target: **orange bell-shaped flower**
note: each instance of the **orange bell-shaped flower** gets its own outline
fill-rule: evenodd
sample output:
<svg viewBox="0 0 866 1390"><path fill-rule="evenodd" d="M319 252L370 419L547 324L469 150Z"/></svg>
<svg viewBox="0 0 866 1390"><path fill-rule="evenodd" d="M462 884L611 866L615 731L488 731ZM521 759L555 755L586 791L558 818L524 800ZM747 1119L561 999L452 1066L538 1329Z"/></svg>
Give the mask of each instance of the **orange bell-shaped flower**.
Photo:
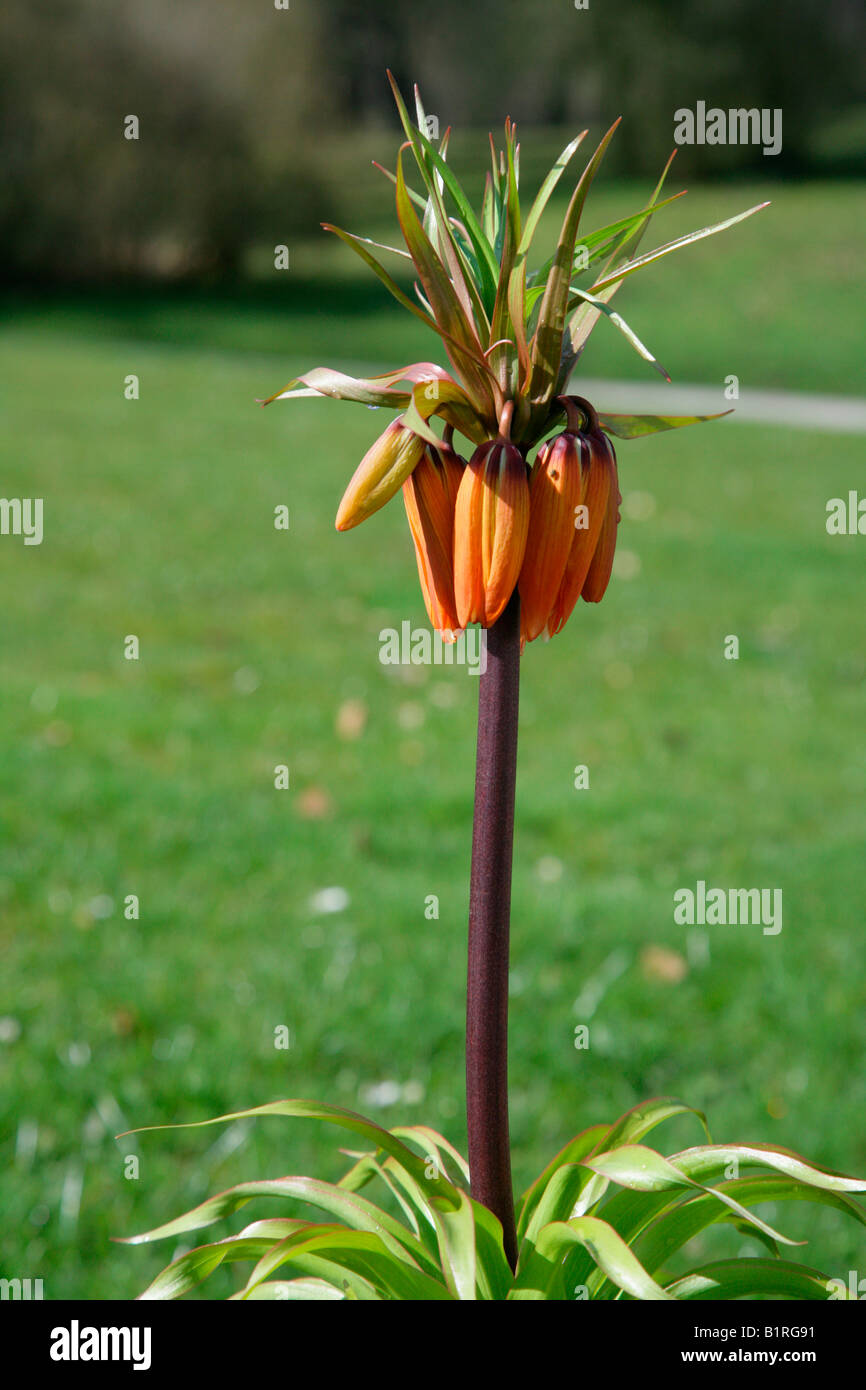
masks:
<svg viewBox="0 0 866 1390"><path fill-rule="evenodd" d="M582 593L587 601L600 602L610 577L615 547L620 497L615 453L607 436L600 430L596 413L589 403L577 397L562 398L567 410L579 411L583 418L579 422L585 427L579 431L582 446L582 490L581 501L573 522L573 538L559 589L548 616L547 628L551 637L562 630Z"/></svg>
<svg viewBox="0 0 866 1390"><path fill-rule="evenodd" d="M338 510L335 524L337 530L344 531L355 527L383 506L395 495L419 461L426 446L426 442L396 419L391 422L367 452L358 466L345 491Z"/></svg>
<svg viewBox="0 0 866 1390"><path fill-rule="evenodd" d="M583 492L583 475L589 465L590 445L580 433L569 429L542 445L532 469L530 480L530 517L525 555L519 579L521 606L521 633L524 640L532 641L545 629L558 594L574 540L576 522Z"/></svg>
<svg viewBox="0 0 866 1390"><path fill-rule="evenodd" d="M455 604L453 551L455 507L458 491L466 465L451 447L452 428L446 427L442 444L437 449L428 444L420 461L403 485L404 504L415 548L420 583L426 608L432 625L448 641L454 641L460 627Z"/></svg>
<svg viewBox="0 0 866 1390"><path fill-rule="evenodd" d="M459 628L476 621L484 627L492 626L504 610L516 586L524 556L529 520L529 492L525 459L521 452L503 433L498 438L478 446L464 471L456 500L454 542L454 586Z"/></svg>

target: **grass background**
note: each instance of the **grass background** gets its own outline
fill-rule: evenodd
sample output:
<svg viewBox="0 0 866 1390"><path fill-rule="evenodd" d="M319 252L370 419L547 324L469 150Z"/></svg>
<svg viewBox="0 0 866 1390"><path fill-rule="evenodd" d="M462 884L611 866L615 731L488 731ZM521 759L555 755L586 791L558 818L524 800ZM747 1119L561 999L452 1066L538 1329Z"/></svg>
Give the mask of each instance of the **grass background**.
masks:
<svg viewBox="0 0 866 1390"><path fill-rule="evenodd" d="M379 665L379 630L425 619L400 502L348 536L332 530L340 490L381 423L360 407L311 400L257 412L251 403L311 364L404 361L437 355L432 340L355 271L348 251L297 246L289 274L238 295L10 296L0 337L2 495L45 498L44 545L0 539L2 755L0 798L2 1275L45 1278L45 1297L133 1297L174 1252L173 1245L126 1251L109 1240L156 1224L235 1180L294 1172L339 1175L339 1134L288 1120L115 1142L127 1126L194 1119L290 1095L310 1095L374 1113L387 1123L425 1121L462 1146L462 1031L476 683L466 672ZM525 652L514 892L511 1069L515 1180L520 1189L573 1133L654 1093L673 1092L708 1110L715 1138L777 1142L838 1170L866 1173L862 924L864 813L862 537L827 537L826 499L866 486L861 438L725 423L620 446L624 508L617 572L603 606L582 605L560 638ZM864 187L777 187L770 210L622 289L617 305L677 379L856 393L862 386L862 308L851 291ZM673 891L703 878L718 886L782 887L785 927L773 938L750 926L687 930L673 923ZM801 1258L837 1277L862 1266L863 1238L829 1210L778 1213L785 1231L810 1240ZM765 188L700 189L655 228L656 241L759 200ZM638 376L649 371L603 323L583 359L590 375ZM634 191L619 186L594 201L597 224L635 203ZM329 885L346 890L349 907L323 915L310 900ZM740 1249L741 1237L716 1230L698 1253ZM697 1130L677 1121L668 1148L699 1141ZM573 790L575 764L590 766L590 790ZM590 1024L590 1050L574 1050L574 1026ZM140 661L123 660L125 635L140 637ZM740 661L722 659L726 635L739 635ZM279 503L291 507L290 532L272 527ZM140 376L140 400L123 399L126 374ZM273 768L290 766L290 790L274 790ZM140 895L140 920L122 915L128 893ZM424 918L428 894L440 897L439 920ZM279 1025L292 1031L287 1052L273 1047ZM123 1177L128 1154L139 1156L138 1180ZM207 1296L235 1287L221 1270Z"/></svg>

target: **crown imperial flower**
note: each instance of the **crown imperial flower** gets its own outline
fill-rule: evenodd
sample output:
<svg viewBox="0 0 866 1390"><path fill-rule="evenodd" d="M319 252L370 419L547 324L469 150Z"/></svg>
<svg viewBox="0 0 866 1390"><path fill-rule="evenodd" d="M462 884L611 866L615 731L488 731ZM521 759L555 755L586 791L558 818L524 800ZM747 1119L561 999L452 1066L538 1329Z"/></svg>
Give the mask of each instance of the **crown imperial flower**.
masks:
<svg viewBox="0 0 866 1390"><path fill-rule="evenodd" d="M351 530L383 506L402 488L429 620L445 635L470 622L493 625L518 587L521 600L523 640L560 632L580 597L598 603L607 589L615 549L620 497L612 436L629 439L718 417L598 414L587 402L564 394L591 332L603 318L668 381L665 369L609 302L625 280L668 254L740 222L766 203L638 255L638 247L653 216L683 194L660 197L673 154L644 208L591 232L580 227L587 195L618 122L604 135L573 190L553 254L539 267L528 264L534 236L553 191L587 132L580 133L561 153L527 211L519 197L519 150L514 123L506 119L504 149L497 151L491 135L491 165L480 210L476 212L447 160L450 130L434 144L417 87L414 121L389 73L405 137L391 179L405 251L323 224L361 257L397 300L439 336L451 369L421 361L366 379L319 367L296 379L269 400L322 395L400 412L363 457L345 492L336 519L337 530ZM414 300L373 252L397 257L414 280ZM451 432L458 432L476 447L468 466L452 451ZM424 190L410 188L402 164L410 149ZM564 421L565 430L541 446L527 482L527 461L533 449ZM447 432L442 438L432 427L437 417Z"/></svg>
<svg viewBox="0 0 866 1390"><path fill-rule="evenodd" d="M466 465L451 446L451 428L446 426L445 437L438 448L426 444L420 461L403 485L404 504L415 549L422 594L431 624L449 641L454 640L461 626L457 614L454 587L454 528L456 499Z"/></svg>
<svg viewBox="0 0 866 1390"><path fill-rule="evenodd" d="M457 496L454 532L455 595L459 626L476 621L484 627L492 626L504 610L516 586L524 553L529 523L529 491L525 459L520 450L502 432L497 438L478 447L466 467Z"/></svg>
<svg viewBox="0 0 866 1390"><path fill-rule="evenodd" d="M425 451L425 442L404 426L399 419L391 422L367 452L357 468L343 496L336 518L336 529L342 531L355 527L387 503L401 487L420 461Z"/></svg>

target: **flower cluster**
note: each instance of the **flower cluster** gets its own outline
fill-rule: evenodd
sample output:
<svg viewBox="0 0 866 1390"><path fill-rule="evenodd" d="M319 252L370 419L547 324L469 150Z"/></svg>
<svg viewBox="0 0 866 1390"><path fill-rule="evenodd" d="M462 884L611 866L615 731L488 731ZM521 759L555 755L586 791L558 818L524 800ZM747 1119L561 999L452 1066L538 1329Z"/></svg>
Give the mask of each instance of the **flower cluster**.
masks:
<svg viewBox="0 0 866 1390"><path fill-rule="evenodd" d="M491 162L480 212L476 212L446 159L450 130L434 145L417 88L414 123L392 78L392 87L405 134L391 178L405 251L326 225L365 262L398 301L438 335L451 369L421 361L366 379L321 367L300 376L269 400L324 395L399 412L363 458L340 503L336 528L347 531L371 515L402 489L430 622L445 636L454 636L468 624L494 625L516 589L520 592L523 640L560 632L580 597L597 603L605 592L611 572L621 500L611 436L629 439L717 417L602 414L567 388L594 325L605 319L643 359L670 380L655 357L609 302L626 278L674 251L744 220L757 207L638 255L637 249L653 215L682 195L660 198L670 159L644 208L605 226L578 235L587 194L618 122L606 132L572 192L553 255L534 269L527 263L533 239L552 194L586 131L570 142L552 167L527 211L520 202L517 128L506 120L504 149L497 151L491 135ZM414 301L370 249L393 255L414 280ZM403 167L403 153L411 148L424 191L409 186ZM454 450L455 430L477 447L467 463ZM431 428L434 416L444 425L441 436Z"/></svg>
<svg viewBox="0 0 866 1390"><path fill-rule="evenodd" d="M399 420L391 423L362 460L344 495L335 523L339 530L351 529L379 509L401 487L416 554L420 583L430 621L446 640L453 640L471 622L490 628L501 615L517 586L520 594L522 639L530 642L546 631L551 636L562 629L580 597L595 603L603 597L611 574L621 500L614 449L591 405L581 398L564 396L557 401L566 414L566 429L541 445L531 467L525 450L510 441L511 401L504 408L497 437L480 444L467 462L454 451L451 425L436 446L416 436Z"/></svg>

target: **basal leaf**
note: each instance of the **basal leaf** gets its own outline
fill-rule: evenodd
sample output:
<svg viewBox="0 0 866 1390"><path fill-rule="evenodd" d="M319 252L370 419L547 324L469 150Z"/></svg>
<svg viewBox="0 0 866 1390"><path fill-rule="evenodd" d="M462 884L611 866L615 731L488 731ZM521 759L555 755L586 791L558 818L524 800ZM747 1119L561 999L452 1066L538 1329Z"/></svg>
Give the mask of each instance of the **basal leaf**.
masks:
<svg viewBox="0 0 866 1390"><path fill-rule="evenodd" d="M798 1300L827 1301L836 1287L827 1276L807 1267L778 1260L741 1258L707 1264L668 1285L669 1295L681 1300L759 1299L770 1297ZM847 1298L847 1292L836 1296Z"/></svg>

